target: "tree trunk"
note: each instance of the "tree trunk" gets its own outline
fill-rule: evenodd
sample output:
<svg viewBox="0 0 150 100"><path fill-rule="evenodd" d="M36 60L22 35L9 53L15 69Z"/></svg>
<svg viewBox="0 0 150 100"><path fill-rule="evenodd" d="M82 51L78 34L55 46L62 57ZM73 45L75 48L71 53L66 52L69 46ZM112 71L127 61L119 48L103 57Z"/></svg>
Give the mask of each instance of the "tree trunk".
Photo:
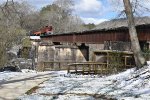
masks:
<svg viewBox="0 0 150 100"><path fill-rule="evenodd" d="M135 26L134 19L133 15L132 8L130 1L131 0L123 0L125 9L125 11L128 21L129 33L132 46L132 48L134 55L135 61L137 68L138 68L145 64L145 58L143 57L139 43L138 37L137 36L137 32Z"/></svg>

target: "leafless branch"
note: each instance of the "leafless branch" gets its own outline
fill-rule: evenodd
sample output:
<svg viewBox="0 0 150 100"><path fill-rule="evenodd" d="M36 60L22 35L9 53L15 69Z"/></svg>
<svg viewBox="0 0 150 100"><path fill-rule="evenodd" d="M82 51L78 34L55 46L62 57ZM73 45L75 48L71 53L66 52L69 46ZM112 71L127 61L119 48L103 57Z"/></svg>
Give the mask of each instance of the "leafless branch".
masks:
<svg viewBox="0 0 150 100"><path fill-rule="evenodd" d="M131 5L134 5L133 9L133 13L135 13L138 6L138 0L135 0L135 3Z"/></svg>
<svg viewBox="0 0 150 100"><path fill-rule="evenodd" d="M138 6L142 8L148 12L150 12L150 9L146 7L142 6L144 5L139 4Z"/></svg>
<svg viewBox="0 0 150 100"><path fill-rule="evenodd" d="M120 12L117 16L119 19L120 17L125 15L125 11L124 10Z"/></svg>
<svg viewBox="0 0 150 100"><path fill-rule="evenodd" d="M13 19L12 13L14 9L15 11L15 6L13 5L15 5L13 0L9 0L11 1L7 0L4 4L5 5L1 5L0 8L4 16L9 20L11 20L12 17ZM12 10L12 8L13 8L13 9Z"/></svg>

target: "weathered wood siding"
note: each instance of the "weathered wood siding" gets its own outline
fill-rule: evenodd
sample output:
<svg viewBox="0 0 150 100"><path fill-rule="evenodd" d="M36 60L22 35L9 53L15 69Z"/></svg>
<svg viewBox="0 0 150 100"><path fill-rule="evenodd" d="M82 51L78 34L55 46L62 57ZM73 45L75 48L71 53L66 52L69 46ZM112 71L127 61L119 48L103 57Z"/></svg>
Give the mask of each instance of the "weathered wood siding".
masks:
<svg viewBox="0 0 150 100"><path fill-rule="evenodd" d="M130 37L129 34L128 29L118 29L114 30L97 30L81 32L74 33L62 34L55 34L51 35L48 37L42 37L42 40L46 40L54 42L58 42L73 43L80 43L95 44L104 43L104 41L130 41ZM137 31L139 40L142 41L150 41L150 28L148 27L137 27Z"/></svg>

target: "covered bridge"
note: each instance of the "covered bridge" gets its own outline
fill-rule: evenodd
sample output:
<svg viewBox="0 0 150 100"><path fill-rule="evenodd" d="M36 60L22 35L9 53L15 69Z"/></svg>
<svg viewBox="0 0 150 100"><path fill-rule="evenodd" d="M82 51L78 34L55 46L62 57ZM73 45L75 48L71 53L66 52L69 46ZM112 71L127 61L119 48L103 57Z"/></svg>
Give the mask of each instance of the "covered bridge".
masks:
<svg viewBox="0 0 150 100"><path fill-rule="evenodd" d="M98 25L95 29L82 31L78 32L74 32L62 33L54 34L47 36L42 36L41 38L41 42L39 43L38 52L38 62L58 62L56 61L63 62L81 62L92 61L93 59L93 53L94 51L105 50L111 50L128 51L132 51L128 29L127 20L125 19L115 19L110 21L106 21ZM150 18L148 17L143 17L141 18L135 18L136 27L140 44L142 49L149 49L150 33ZM63 66L68 64L64 63ZM99 61L97 58L95 61Z"/></svg>
<svg viewBox="0 0 150 100"><path fill-rule="evenodd" d="M51 35L47 37L48 36L44 37L43 35L42 40L46 40L54 42L72 43L80 43L95 44L104 43L104 41L130 41L128 29L127 20L125 19L113 19L115 20L107 21L106 21L98 25L95 29L82 31L78 32L60 33ZM140 18L137 18L135 19L136 27L138 34L139 40L142 41L150 41L150 18L148 17L144 17Z"/></svg>

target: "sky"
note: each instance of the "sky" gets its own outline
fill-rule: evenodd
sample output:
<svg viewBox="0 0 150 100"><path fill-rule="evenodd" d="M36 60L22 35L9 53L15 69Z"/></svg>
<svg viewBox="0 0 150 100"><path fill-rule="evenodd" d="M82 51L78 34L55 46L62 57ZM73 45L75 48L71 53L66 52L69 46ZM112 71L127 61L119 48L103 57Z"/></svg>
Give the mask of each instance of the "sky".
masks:
<svg viewBox="0 0 150 100"><path fill-rule="evenodd" d="M73 0L75 4L74 7L74 14L78 15L86 24L91 23L99 24L100 23L104 21L112 19L117 18L117 17L119 13L119 10L120 12L123 8L123 5L122 0ZM39 10L41 8L47 5L52 4L52 2L55 0L23 0L26 1L37 9ZM150 0L142 0L145 4L145 6L150 7ZM1 3L7 0L0 0L0 4ZM22 0L13 0L16 1L24 1ZM119 1L117 4L116 1ZM135 0L130 0L133 1Z"/></svg>

